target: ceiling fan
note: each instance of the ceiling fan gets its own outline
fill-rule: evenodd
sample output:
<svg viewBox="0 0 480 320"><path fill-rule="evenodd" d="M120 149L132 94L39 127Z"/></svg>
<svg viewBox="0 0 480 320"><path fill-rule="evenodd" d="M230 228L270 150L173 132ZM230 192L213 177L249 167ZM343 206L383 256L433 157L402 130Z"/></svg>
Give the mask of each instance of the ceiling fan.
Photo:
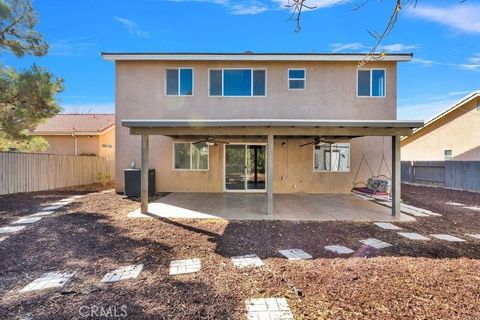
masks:
<svg viewBox="0 0 480 320"><path fill-rule="evenodd" d="M313 136L314 141L299 145L302 147L310 145L315 145L317 146L321 144L330 144L330 145L335 143L335 142L330 140L326 140L325 138L319 136L315 136L314 138Z"/></svg>
<svg viewBox="0 0 480 320"><path fill-rule="evenodd" d="M225 144L229 144L229 142L224 141L220 141L216 140L213 136L207 136L206 138L199 141L193 142L193 144L197 144L204 143L208 146L214 146L218 144L218 143Z"/></svg>

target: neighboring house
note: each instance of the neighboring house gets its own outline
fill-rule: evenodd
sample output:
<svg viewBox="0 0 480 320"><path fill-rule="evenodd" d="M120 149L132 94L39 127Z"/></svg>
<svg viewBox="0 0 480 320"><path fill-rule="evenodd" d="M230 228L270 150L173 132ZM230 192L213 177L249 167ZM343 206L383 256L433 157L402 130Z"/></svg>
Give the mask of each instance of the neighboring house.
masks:
<svg viewBox="0 0 480 320"><path fill-rule="evenodd" d="M471 93L437 116L425 124L425 126L414 131L412 135L403 138L401 142L402 160L419 161L458 160L480 160L480 91L476 91Z"/></svg>
<svg viewBox="0 0 480 320"><path fill-rule="evenodd" d="M380 168L384 154L390 168L383 167L382 173L394 172L398 178L400 162L399 155L400 136L410 134L413 128L421 127L424 122L396 120L397 108L397 62L411 60L412 54L377 55L363 67L357 67L366 54L266 54L140 53L103 53L103 59L116 62L116 110L117 122L116 177L122 177L124 168L130 168L132 161L139 167L156 169L156 191L175 192L266 192L268 200L268 213L272 213L272 193L349 193L355 180L365 181L372 175L364 163L355 177L364 154L375 173ZM143 170L142 212L147 211L146 182L147 170ZM123 179L117 178L116 191L124 191ZM399 199L399 178L394 183L394 196Z"/></svg>
<svg viewBox="0 0 480 320"><path fill-rule="evenodd" d="M115 115L111 114L59 114L50 119L45 123L38 126L30 133L31 135L40 136L46 139L49 144L49 148L44 153L70 155L94 155L114 159L115 155Z"/></svg>

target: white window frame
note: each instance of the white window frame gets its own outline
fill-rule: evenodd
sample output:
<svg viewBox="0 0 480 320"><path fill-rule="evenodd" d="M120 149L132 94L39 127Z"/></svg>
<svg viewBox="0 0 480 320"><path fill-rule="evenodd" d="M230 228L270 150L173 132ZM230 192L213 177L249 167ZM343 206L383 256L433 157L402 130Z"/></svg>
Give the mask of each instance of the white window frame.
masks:
<svg viewBox="0 0 480 320"><path fill-rule="evenodd" d="M288 68L287 73L287 80L288 78L287 86L288 90L298 91L305 90L306 90L306 83L307 73L306 68ZM290 88L290 80L303 80L304 82L304 87L302 88ZM304 72L304 77L302 78L290 78L290 71L293 70L303 70Z"/></svg>
<svg viewBox="0 0 480 320"><path fill-rule="evenodd" d="M166 69L165 67L164 78L164 95L167 97L193 97L195 93L195 71L193 67L167 67ZM180 92L181 73L180 70L184 70L186 69L191 69L192 71L192 94L190 95L182 95ZM178 87L178 94L174 95L175 94L167 94L167 71L169 70L178 70L178 81L177 85Z"/></svg>
<svg viewBox="0 0 480 320"><path fill-rule="evenodd" d="M335 144L330 145L330 151L332 146L332 145L337 144L348 144L349 148L348 166L348 170L341 171L323 170L315 169L315 154L316 148L315 150L316 145L314 144L312 149L313 149L312 159L313 171L313 172L330 173L349 173L351 169L351 143L346 143L343 142L339 143L333 143ZM331 150L330 153L331 155Z"/></svg>
<svg viewBox="0 0 480 320"><path fill-rule="evenodd" d="M238 98L262 98L267 97L267 88L268 78L267 69L265 68L246 68L236 67L234 68L209 68L208 71L208 97L215 97ZM224 71L227 70L251 70L251 95L247 96L225 96L224 93ZM265 73L265 94L263 95L253 95L253 71L264 71ZM222 87L222 94L220 95L211 95L210 92L210 72L212 71L221 71L222 77L221 81Z"/></svg>
<svg viewBox="0 0 480 320"><path fill-rule="evenodd" d="M387 97L387 70L384 68L359 68L357 69L356 70L356 94L357 98L378 98L382 99ZM384 90L385 94L382 96L373 96L372 93L373 87L372 83L373 79L372 74L374 70L383 70L384 72ZM359 83L359 79L358 74L359 76L359 71L370 71L370 89L369 96L361 96L360 97L358 88L359 89L358 85Z"/></svg>

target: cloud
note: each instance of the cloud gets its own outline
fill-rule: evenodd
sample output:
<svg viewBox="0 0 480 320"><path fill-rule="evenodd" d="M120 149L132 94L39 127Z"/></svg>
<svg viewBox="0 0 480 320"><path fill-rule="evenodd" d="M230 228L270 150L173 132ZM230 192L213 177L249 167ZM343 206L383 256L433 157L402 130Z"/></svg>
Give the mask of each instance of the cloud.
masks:
<svg viewBox="0 0 480 320"><path fill-rule="evenodd" d="M114 15L113 19L125 27L128 31L131 34L141 38L147 38L149 37L149 33L139 28L136 23L126 18L115 16Z"/></svg>
<svg viewBox="0 0 480 320"><path fill-rule="evenodd" d="M335 53L348 51L355 50L363 50L366 48L363 44L356 42L354 43L334 43L330 45L331 50Z"/></svg>
<svg viewBox="0 0 480 320"><path fill-rule="evenodd" d="M474 33L480 33L480 4L463 3L448 7L426 6L418 6L411 8L407 11L410 16L419 18L438 23L463 32Z"/></svg>
<svg viewBox="0 0 480 320"><path fill-rule="evenodd" d="M332 52L336 53L340 52L355 51L370 51L372 48L361 43L355 42L353 43L334 43L330 45ZM418 48L418 45L413 45L397 43L395 44L383 45L379 46L377 51L381 51L385 50L389 53L394 53L410 51Z"/></svg>
<svg viewBox="0 0 480 320"><path fill-rule="evenodd" d="M258 0L167 0L171 2L202 2L220 5L226 7L230 14L237 15L254 15L263 13L268 11L272 11L286 9L289 2L288 0L266 0L262 1ZM306 0L304 5L317 9L329 7L350 2L350 0ZM310 9L304 8L306 12ZM293 2L290 0L290 4Z"/></svg>
<svg viewBox="0 0 480 320"><path fill-rule="evenodd" d="M460 67L466 70L475 71L480 71L480 53L476 53L476 54L468 59L468 63L462 64L461 63Z"/></svg>
<svg viewBox="0 0 480 320"><path fill-rule="evenodd" d="M458 63L444 62L425 59L419 58L413 58L411 63L415 63L420 64L427 67L438 66L445 66L452 67L465 70L472 71L480 72L480 53L478 53L473 56L467 59L467 62L462 63Z"/></svg>
<svg viewBox="0 0 480 320"><path fill-rule="evenodd" d="M51 56L78 56L82 55L91 51L91 49L95 48L97 44L87 38L76 38L74 39L63 39L55 41L50 44L48 54Z"/></svg>

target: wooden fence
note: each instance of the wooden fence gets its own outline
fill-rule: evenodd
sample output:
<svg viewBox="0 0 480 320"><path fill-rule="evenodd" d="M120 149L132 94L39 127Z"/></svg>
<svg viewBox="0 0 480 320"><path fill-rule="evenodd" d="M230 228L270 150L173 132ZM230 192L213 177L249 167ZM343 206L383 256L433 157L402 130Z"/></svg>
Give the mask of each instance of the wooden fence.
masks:
<svg viewBox="0 0 480 320"><path fill-rule="evenodd" d="M402 166L401 170L402 182L419 184L440 186L448 188L475 191L480 191L480 161L402 161Z"/></svg>
<svg viewBox="0 0 480 320"><path fill-rule="evenodd" d="M111 180L115 178L114 160L99 157L87 156L77 156L45 154L10 152L0 152L0 194L5 194L46 190L58 188L89 184L98 182L98 174L109 175Z"/></svg>

